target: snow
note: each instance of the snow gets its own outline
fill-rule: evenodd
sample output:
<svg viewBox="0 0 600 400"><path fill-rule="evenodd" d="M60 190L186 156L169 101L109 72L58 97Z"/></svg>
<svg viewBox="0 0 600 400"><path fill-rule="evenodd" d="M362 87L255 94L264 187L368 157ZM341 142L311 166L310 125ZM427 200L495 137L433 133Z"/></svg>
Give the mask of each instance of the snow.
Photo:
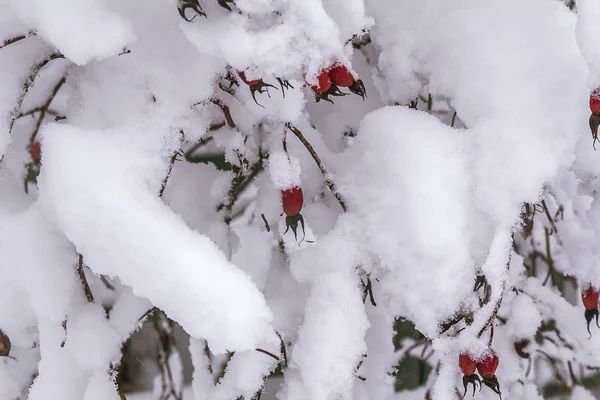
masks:
<svg viewBox="0 0 600 400"><path fill-rule="evenodd" d="M26 24L37 31L70 60L79 65L83 65L95 58L103 58L117 54L127 45L135 39L131 26L123 17L109 10L103 1L95 0L63 0L48 2L41 0L26 2L12 0L12 4L19 18ZM77 36L77 40L72 39Z"/></svg>
<svg viewBox="0 0 600 400"><path fill-rule="evenodd" d="M209 239L190 230L181 219L170 211L146 185L143 179L145 159L151 164L156 163L151 154L124 146L119 137L126 132L87 131L66 125L50 124L44 131L45 167L40 178L40 190L46 210L77 247L94 273L118 277L126 284L132 287L136 295L146 297L177 321L193 336L207 339L216 354L229 350L248 350L267 334L271 316L264 299L247 275L232 265ZM181 309L177 304L195 304L191 309ZM84 184L92 175L95 186ZM132 150L138 154L130 159Z"/></svg>
<svg viewBox="0 0 600 400"><path fill-rule="evenodd" d="M526 338L530 338L534 336L542 321L542 318L533 301L528 295L517 295L511 302L511 318L508 324L508 331L514 335L515 339Z"/></svg>
<svg viewBox="0 0 600 400"><path fill-rule="evenodd" d="M270 154L268 162L269 168L269 172L273 184L277 189L282 190L288 189L293 187L300 186L300 172L301 170L299 161L294 157L287 154L281 151L277 151Z"/></svg>
<svg viewBox="0 0 600 400"><path fill-rule="evenodd" d="M469 210L468 180L459 142L452 130L427 114L398 107L387 107L369 114L363 121L354 144L346 153L349 167L340 181L340 188L348 198L349 208L360 220L353 233L357 238L365 242L362 246L377 254L383 272L380 288L391 301L390 307L398 314L407 316L424 333L435 336L440 317L452 315L471 289L470 284L474 278L474 271L467 269L474 264L468 252L470 236L467 226ZM421 134L424 129L428 135Z"/></svg>
<svg viewBox="0 0 600 400"><path fill-rule="evenodd" d="M161 380L156 367L156 339L131 339L145 354L138 361L124 350L147 311L157 307L185 330L167 360L177 388L191 383L183 398L205 400L251 399L266 384L263 397L284 400L431 398L437 400L453 398L462 385L457 359L462 350L479 357L493 347L501 359L497 374L505 398L538 399L543 385L556 377L546 358L554 358L575 400L595 396L572 382L567 366L571 363L578 378L600 363L600 335L595 327L589 340L578 290L585 284L600 286L598 243L600 239L600 160L590 144L587 97L600 81L598 5L590 0L578 0L576 13L559 1L393 0L236 0L231 13L215 1L200 2L207 15L188 22L179 17L176 1L90 0L0 1L0 153L5 156L0 167L0 327L11 338L11 357L0 361L0 398L118 399L114 366L140 362L149 376L128 376L133 389L145 389ZM426 360L434 372L416 389L395 394L393 368L407 354L394 351L394 322L398 317L414 324L433 353ZM337 61L347 66L367 85L367 100L352 94L317 103L306 82ZM40 177L23 191L30 156L26 149L52 86L69 73L37 134L43 145ZM281 205L281 190L302 187L305 230L298 239L287 228ZM35 65L56 50L66 57L41 68L26 96L22 87ZM267 378L280 364L259 348L281 357L276 331L284 340L288 364L280 378ZM239 71L272 86L252 99L251 88L237 77ZM95 301L88 303L77 268L78 254ZM525 203L532 210L529 234L520 227ZM515 342L528 340L529 361L515 353ZM33 31L37 34L4 47L5 40ZM472 285L479 274L486 277L486 286L475 293ZM287 127L296 127L311 145L306 147ZM157 398L157 393L127 394L128 398ZM17 120L11 130L11 119L28 110L33 114ZM295 86L283 91L277 77ZM456 318L458 322L442 333L442 325ZM311 152L317 152L325 172L318 167ZM197 163L185 159L192 146ZM477 397L496 397L486 388ZM230 355L223 377L217 375ZM405 106L418 98L415 110ZM225 77L233 73L238 85Z"/></svg>

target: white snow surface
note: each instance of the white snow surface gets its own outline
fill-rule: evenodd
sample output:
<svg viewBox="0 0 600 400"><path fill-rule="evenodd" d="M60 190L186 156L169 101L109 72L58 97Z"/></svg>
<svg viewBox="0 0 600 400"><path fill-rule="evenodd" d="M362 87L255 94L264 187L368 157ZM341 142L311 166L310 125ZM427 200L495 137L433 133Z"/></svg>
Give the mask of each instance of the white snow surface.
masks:
<svg viewBox="0 0 600 400"><path fill-rule="evenodd" d="M423 398L427 390L434 400L451 399L461 384L457 358L462 350L479 356L488 349L491 332L478 333L491 317L496 326L492 345L502 359L497 373L505 398L542 399L536 385L553 379L553 371L542 364L526 377L527 363L514 352L515 340L530 340L528 351L538 357L541 349L564 365L600 365L600 334L588 340L578 288L588 282L600 287L600 174L600 160L593 150L587 124L589 92L600 84L600 6L593 0L578 0L576 14L556 0L418 0L237 0L229 13L215 1L200 1L206 15L187 23L178 16L176 0L55 0L0 0L0 48L5 40L35 29L36 35L0 49L0 155L7 155L0 167L0 327L11 338L13 358L0 363L0 398L87 400L119 398L109 368L120 360L121 346L138 327L140 317L154 305L191 335L190 349L194 370L192 388L185 396L197 400L252 398L278 363L256 347L281 356L274 328L283 336L289 362L278 396L279 400L355 400ZM398 316L411 322L430 341L432 374L422 387L396 395L390 372L402 354L392 348L393 323ZM349 66L367 85L368 100L352 95L317 103L303 81L313 82L318 72L337 61ZM18 119L9 135L10 119L44 104L52 87L67 72L67 79L37 135L43 148L39 183L23 194L29 143L39 112ZM282 216L280 191L295 185L303 187L306 238L295 241ZM274 86L252 99L250 88L240 80L230 87L224 75L241 71ZM307 148L288 131L288 154L282 151L282 134L290 122L302 132L327 169L325 178ZM32 67L56 50L66 58L43 67L20 105L23 87ZM524 237L518 224L524 202L536 208L531 237ZM79 252L96 300L88 304L76 269ZM481 307L472 282L483 273L491 289L489 302ZM219 384L212 373L226 351L235 351ZM461 314L473 315L473 323L461 322L443 334L439 325ZM203 160L192 164L179 154L170 170L170 157L199 143L194 154ZM367 28L372 43L354 49L347 41ZM540 326L553 319L555 328L540 345L534 339ZM554 286L557 273L577 279L575 286L567 280L562 293ZM178 352L168 362L178 378L183 371ZM574 386L572 400L594 398L586 389ZM540 252L537 275L532 277L532 251ZM555 218L550 223L539 201L542 195ZM97 276L106 275L116 286L113 293ZM377 307L364 291L369 278ZM284 90L275 78L287 79L295 87ZM252 165L259 165L254 180L245 182ZM331 179L340 195L336 198L324 180ZM246 184L239 193L231 188L239 179ZM403 106L419 97L417 111ZM551 252L553 271L542 260ZM53 123L55 115L66 115L66 121ZM169 172L163 197L158 195Z"/></svg>
<svg viewBox="0 0 600 400"><path fill-rule="evenodd" d="M190 335L208 340L213 350L218 353L228 350L249 350L268 333L271 316L264 299L247 275L230 263L219 249L208 238L193 231L158 198L157 192L146 185L143 178L148 166L154 164L153 155L127 145L127 140L147 132L134 131L128 135L126 131L86 131L71 125L47 125L44 135L45 167L40 180L40 189L44 207L81 253L94 272L119 278L133 289L135 294L148 298L184 327ZM193 304L192 308L181 308L178 304ZM88 186L87 179L92 179L96 184Z"/></svg>
<svg viewBox="0 0 600 400"><path fill-rule="evenodd" d="M36 31L68 58L78 65L83 65L96 58L105 58L116 54L135 39L134 34L129 22L125 18L109 9L105 1L101 0L55 0L50 2L42 0L37 0L25 2L17 0L11 0L11 4L14 8L19 18L32 29Z"/></svg>

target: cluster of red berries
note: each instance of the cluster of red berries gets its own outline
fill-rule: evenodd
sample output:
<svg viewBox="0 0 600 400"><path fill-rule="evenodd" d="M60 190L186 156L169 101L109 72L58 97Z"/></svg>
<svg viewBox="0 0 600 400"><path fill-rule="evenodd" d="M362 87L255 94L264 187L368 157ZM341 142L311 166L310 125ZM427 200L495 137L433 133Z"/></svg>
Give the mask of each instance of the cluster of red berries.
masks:
<svg viewBox="0 0 600 400"><path fill-rule="evenodd" d="M584 313L587 324L587 330L591 337L590 327L590 323L595 316L596 324L600 329L599 320L599 313L598 309L599 303L599 294L598 289L591 285L587 288L582 291L582 301L584 305L585 309L585 313Z"/></svg>
<svg viewBox="0 0 600 400"><path fill-rule="evenodd" d="M495 351L490 348L486 354L482 358L477 361L471 354L464 352L459 355L459 366L463 374L463 383L465 391L463 398L465 397L469 384L473 384L473 397L478 383L481 391L481 381L501 397L501 393L498 381L495 375L495 373L499 364L499 359ZM475 373L476 371L480 374L482 379Z"/></svg>
<svg viewBox="0 0 600 400"><path fill-rule="evenodd" d="M339 63L334 63L332 66L321 70L316 78L316 83L312 85L307 81L311 88L316 94L316 101L324 100L334 103L328 96L344 96L348 94L343 92L338 87L347 87L351 92L360 96L365 99L366 95L366 91L362 80L356 79L346 66Z"/></svg>
<svg viewBox="0 0 600 400"><path fill-rule="evenodd" d="M286 230L284 234L291 228L295 238L297 241L297 233L298 223L300 223L304 233L304 220L302 215L300 212L303 206L303 193L301 187L297 186L294 186L281 191L281 200L283 211L286 215Z"/></svg>
<svg viewBox="0 0 600 400"><path fill-rule="evenodd" d="M589 119L589 124L593 139L593 145L595 150L595 143L598 139L598 129L600 125L600 87L597 88L591 93L589 101L589 106L592 113Z"/></svg>
<svg viewBox="0 0 600 400"><path fill-rule="evenodd" d="M305 81L315 93L316 101L325 100L333 103L329 96L339 97L348 95L338 88L343 87L348 88L351 92L361 96L364 100L366 96L366 91L362 80L356 79L347 67L339 63L335 63L333 66L321 70L316 78L316 83L310 84L305 75ZM261 94L265 92L268 94L268 88L273 88L277 90L279 89L273 85L266 83L261 79L248 79L244 71L238 71L239 77L249 88L254 101L259 105L255 97L256 93ZM294 88L287 80L277 78L282 90L283 96L285 96L285 89ZM227 76L233 85L234 80L232 75Z"/></svg>

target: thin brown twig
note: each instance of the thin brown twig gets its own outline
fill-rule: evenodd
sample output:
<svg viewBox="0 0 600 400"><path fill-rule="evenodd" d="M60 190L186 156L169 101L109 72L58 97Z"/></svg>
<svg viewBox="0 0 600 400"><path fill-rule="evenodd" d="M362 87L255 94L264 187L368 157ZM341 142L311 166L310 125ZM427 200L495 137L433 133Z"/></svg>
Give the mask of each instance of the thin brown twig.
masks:
<svg viewBox="0 0 600 400"><path fill-rule="evenodd" d="M280 351L281 365L282 369L286 369L288 365L287 353L285 343L281 335L278 331L275 331L276 336L277 335L280 340Z"/></svg>
<svg viewBox="0 0 600 400"><path fill-rule="evenodd" d="M325 179L326 184L340 205L344 212L347 212L347 207L345 202L340 193L339 193L335 184L331 179L329 174L320 158L312 146L305 137L299 129L294 126L290 123L286 123L286 127L295 134L298 139L300 140L307 150L310 153Z"/></svg>
<svg viewBox="0 0 600 400"><path fill-rule="evenodd" d="M0 49L2 49L12 44L20 41L29 37L34 36L37 34L35 31L30 31L29 33L23 34L4 40L0 45Z"/></svg>
<svg viewBox="0 0 600 400"><path fill-rule="evenodd" d="M153 307L151 308L145 312L142 316L138 318L138 323L141 322L151 314L158 309L156 308L158 307Z"/></svg>
<svg viewBox="0 0 600 400"><path fill-rule="evenodd" d="M86 296L88 302L92 303L94 300L93 294L90 288L86 278L84 269L83 264L83 256L79 253L78 252L78 257L77 272L79 276L82 287Z"/></svg>
<svg viewBox="0 0 600 400"><path fill-rule="evenodd" d="M8 134L11 134L16 120L21 112L21 108L24 100L34 83L37 76L41 69L45 67L50 61L63 58L65 57L59 52L54 52L43 59L32 67L29 74L25 79L22 84L21 92L11 113L9 120L9 127ZM0 155L0 168L2 165L4 160L5 154Z"/></svg>
<svg viewBox="0 0 600 400"><path fill-rule="evenodd" d="M502 303L505 289L506 283L505 281L502 286L500 295L497 301L491 314L487 320L484 325L480 330L477 335L480 338L487 329L494 321ZM506 265L507 270L509 270L512 257L512 252L513 251L509 250L509 254L508 261ZM514 241L514 235L513 238Z"/></svg>
<svg viewBox="0 0 600 400"><path fill-rule="evenodd" d="M169 362L172 354L177 352L173 331L173 322L170 320L161 312L154 322L155 329L158 335L159 352L158 357L158 364L161 374L161 391L160 400L182 400L181 388L175 382L172 369Z"/></svg>
<svg viewBox="0 0 600 400"><path fill-rule="evenodd" d="M233 178L228 193L226 202L220 203L217 207L217 211L225 210L229 215L233 207L237 201L239 196L254 180L264 169L264 162L263 164L262 156L250 169L250 173L246 176L242 174L240 169L237 175ZM228 223L231 221L231 217L228 215L225 222Z"/></svg>
<svg viewBox="0 0 600 400"><path fill-rule="evenodd" d="M17 117L17 119L19 119L27 116L32 115L38 112L41 112L43 106L39 106L34 108L29 110L30 111L20 113ZM48 108L46 111L47 114L53 116L58 116L58 112L54 110Z"/></svg>
<svg viewBox="0 0 600 400"><path fill-rule="evenodd" d="M210 99L211 102L216 105L221 109L223 113L228 126L233 129L237 127L231 115L229 107L225 104L219 99L214 97Z"/></svg>
<svg viewBox="0 0 600 400"><path fill-rule="evenodd" d="M255 351L260 352L267 355L276 360L279 362L280 360L281 359L272 353L266 350L260 348L256 348Z"/></svg>
<svg viewBox="0 0 600 400"><path fill-rule="evenodd" d="M542 199L541 203L545 214L547 218L551 225L553 233L557 234L556 235L557 240L560 245L562 245L562 241L558 235L558 230L554 219L550 214L549 210L544 199L543 201Z"/></svg>
<svg viewBox="0 0 600 400"><path fill-rule="evenodd" d="M163 179L160 190L159 191L159 198L162 198L165 190L172 171L175 162L179 153L177 150L176 151L175 150L170 158L167 173ZM182 142L184 137L184 133L181 129L180 133L181 137L179 142Z"/></svg>
<svg viewBox="0 0 600 400"><path fill-rule="evenodd" d="M31 147L35 141L44 119L48 111L50 105L56 96L61 87L63 86L66 81L67 74L64 74L54 87L45 103L40 107L40 113L37 120L36 125L30 137L29 144Z"/></svg>

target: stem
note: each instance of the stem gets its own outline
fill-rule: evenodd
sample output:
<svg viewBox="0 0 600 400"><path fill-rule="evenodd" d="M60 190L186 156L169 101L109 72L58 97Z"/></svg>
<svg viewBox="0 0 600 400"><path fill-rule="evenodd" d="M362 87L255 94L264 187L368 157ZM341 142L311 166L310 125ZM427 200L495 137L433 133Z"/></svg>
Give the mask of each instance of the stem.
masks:
<svg viewBox="0 0 600 400"><path fill-rule="evenodd" d="M278 331L275 331L275 333L278 337L280 340L280 351L281 365L282 369L286 369L288 365L288 360L286 348L285 343L281 335Z"/></svg>
<svg viewBox="0 0 600 400"><path fill-rule="evenodd" d="M239 196L264 168L262 156L252 167L249 175L245 176L240 172L233 178L228 192L227 201L222 203L217 206L217 212L225 209L228 214L230 214L233 207L237 201ZM227 215L224 222L228 223L231 221L231 215Z"/></svg>
<svg viewBox="0 0 600 400"><path fill-rule="evenodd" d="M340 205L344 212L348 212L347 207L341 195L337 190L335 183L329 178L329 174L320 158L312 146L307 140L302 133L302 132L290 123L286 123L286 127L295 134L305 147L311 155L324 177L327 185L330 190Z"/></svg>
<svg viewBox="0 0 600 400"><path fill-rule="evenodd" d="M18 118L20 114L22 105L24 100L35 81L35 79L40 70L50 62L55 59L64 58L62 54L58 52L54 52L33 66L29 74L23 82L22 85L21 92L11 113L9 120L9 129L8 134L11 134L15 122ZM5 154L0 155L0 168L1 168L4 160Z"/></svg>
<svg viewBox="0 0 600 400"><path fill-rule="evenodd" d="M169 161L169 165L168 168L167 173L164 178L160 189L159 192L159 198L162 198L167 184L169 179L175 162L178 154L178 150L174 151ZM180 131L181 137L181 142L183 141L183 137L184 135L183 131Z"/></svg>
<svg viewBox="0 0 600 400"><path fill-rule="evenodd" d="M484 325L480 330L476 336L481 337L488 327L492 324L495 319L500 307L503 300L504 292L505 292L506 282L504 281L502 285L501 292L499 297L491 314L487 320ZM509 254L508 261L506 265L507 270L509 270L512 257L512 251L509 250Z"/></svg>
<svg viewBox="0 0 600 400"><path fill-rule="evenodd" d="M41 125L45 117L48 112L48 109L61 87L63 86L66 81L67 74L65 74L57 83L53 89L45 103L39 108L40 114L37 120L35 128L31 135L29 142L30 147L35 142L37 135L41 127Z"/></svg>
<svg viewBox="0 0 600 400"><path fill-rule="evenodd" d="M259 348L254 349L258 352L260 352L267 355L276 360L279 362L280 360L281 359L272 353L266 350Z"/></svg>
<svg viewBox="0 0 600 400"><path fill-rule="evenodd" d="M556 237L559 244L562 245L562 241L558 235L558 230L554 220L550 214L547 206L545 200L542 200L541 203L545 214L552 227L552 232L556 233Z"/></svg>
<svg viewBox="0 0 600 400"><path fill-rule="evenodd" d="M1 49L10 45L17 42L37 34L35 31L30 31L29 33L23 34L4 40L0 45L0 49Z"/></svg>
<svg viewBox="0 0 600 400"><path fill-rule="evenodd" d="M220 99L216 98L211 98L210 101L214 104L221 108L228 126L231 128L236 128L236 125L232 118L229 107L223 103Z"/></svg>
<svg viewBox="0 0 600 400"><path fill-rule="evenodd" d="M93 295L86 278L83 266L83 257L82 255L78 253L78 260L77 271L85 294L88 302L93 303L94 299Z"/></svg>
<svg viewBox="0 0 600 400"><path fill-rule="evenodd" d="M172 354L177 351L175 347L176 344L173 333L173 322L168 319L162 312L160 312L154 322L155 329L158 335L159 352L158 359L158 365L160 370L162 387L160 398L160 400L170 400L168 399L178 400L182 400L182 395L174 381L174 377L170 365L169 361Z"/></svg>

